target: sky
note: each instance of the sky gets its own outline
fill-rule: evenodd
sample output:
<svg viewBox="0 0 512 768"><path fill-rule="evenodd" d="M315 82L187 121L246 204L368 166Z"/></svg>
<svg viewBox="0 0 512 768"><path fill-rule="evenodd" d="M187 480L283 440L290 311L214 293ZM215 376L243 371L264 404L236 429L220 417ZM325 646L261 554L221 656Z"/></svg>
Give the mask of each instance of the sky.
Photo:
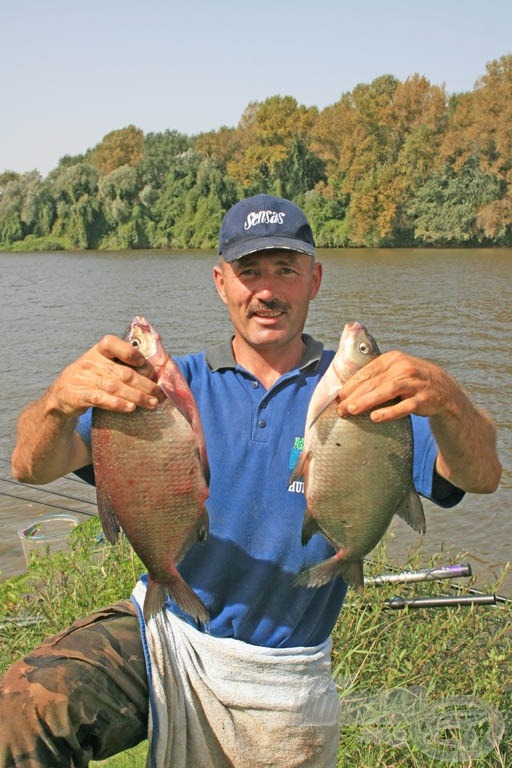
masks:
<svg viewBox="0 0 512 768"><path fill-rule="evenodd" d="M473 90L476 81L486 73L486 64L512 52L512 3L508 0L253 0L17 0L0 0L0 173L6 169L23 173L37 168L44 177L64 155L78 155L95 146L108 132L134 124L146 133L173 130L189 135L237 124L248 104L277 95L294 97L299 104L324 109L360 83L367 83L388 73L402 81L418 72L434 85L444 85L449 93Z"/></svg>

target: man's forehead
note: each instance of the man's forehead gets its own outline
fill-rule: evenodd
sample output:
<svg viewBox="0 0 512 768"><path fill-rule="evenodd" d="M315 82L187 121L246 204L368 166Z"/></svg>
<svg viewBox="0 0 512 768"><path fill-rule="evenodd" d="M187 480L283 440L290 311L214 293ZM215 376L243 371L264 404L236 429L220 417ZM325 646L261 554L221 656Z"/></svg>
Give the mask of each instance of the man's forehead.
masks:
<svg viewBox="0 0 512 768"><path fill-rule="evenodd" d="M249 254L235 261L231 262L232 266L244 267L262 261L272 261L273 263L286 264L296 263L304 259L311 260L311 257L305 254L290 250L280 249L269 249Z"/></svg>

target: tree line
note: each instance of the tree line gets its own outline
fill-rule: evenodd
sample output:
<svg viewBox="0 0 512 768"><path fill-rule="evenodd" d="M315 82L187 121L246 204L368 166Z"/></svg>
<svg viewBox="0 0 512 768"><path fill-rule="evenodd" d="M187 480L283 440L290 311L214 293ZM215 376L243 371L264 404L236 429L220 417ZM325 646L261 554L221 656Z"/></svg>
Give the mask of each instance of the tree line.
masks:
<svg viewBox="0 0 512 768"><path fill-rule="evenodd" d="M318 247L512 246L512 54L489 63L471 92L448 95L444 86L433 85L417 73L403 81L386 74L367 84L360 84L324 110L301 105L291 96L275 96L248 105L237 125L189 137L174 130L147 134L133 125L108 133L95 147L77 156L64 156L44 179L36 169L22 175L8 170L0 174L0 247L4 250L178 248L215 248L222 215L236 200L262 191L295 200L309 216Z"/></svg>

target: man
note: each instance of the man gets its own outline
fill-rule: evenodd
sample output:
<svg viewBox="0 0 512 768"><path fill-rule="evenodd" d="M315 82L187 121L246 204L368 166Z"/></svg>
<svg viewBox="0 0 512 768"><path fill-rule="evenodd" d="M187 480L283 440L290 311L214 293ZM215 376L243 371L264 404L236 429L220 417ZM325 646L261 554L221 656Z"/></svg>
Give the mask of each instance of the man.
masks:
<svg viewBox="0 0 512 768"><path fill-rule="evenodd" d="M313 390L334 355L302 332L309 306L321 287L322 267L315 259L313 235L302 210L285 199L259 195L237 203L225 216L220 233L219 262L212 271L216 287L230 314L235 335L207 351L177 360L196 397L205 434L211 472L208 542L192 547L180 565L181 572L206 605L212 619L205 632L195 626L174 605L146 625L139 615L147 582L142 578L131 598L75 624L12 667L4 678L0 703L0 766L83 766L134 745L146 737L149 719L152 766L236 766L335 766L338 734L336 695L329 672L330 634L347 590L341 578L317 589L297 588L292 580L299 571L332 553L322 536L314 536L304 548L299 539L305 505L303 495L286 483L303 434L306 411ZM376 423L412 414L415 442L414 479L419 492L444 507L454 506L466 491L488 493L496 489L502 471L496 454L494 426L447 373L434 364L396 352L384 353L353 377L342 389L338 409L341 417L368 411ZM91 465L90 407L106 408L128 413L137 408L156 408L163 395L157 386L136 370L145 363L139 351L117 337L107 336L61 373L43 396L20 415L12 463L14 476L23 482L42 483Z"/></svg>

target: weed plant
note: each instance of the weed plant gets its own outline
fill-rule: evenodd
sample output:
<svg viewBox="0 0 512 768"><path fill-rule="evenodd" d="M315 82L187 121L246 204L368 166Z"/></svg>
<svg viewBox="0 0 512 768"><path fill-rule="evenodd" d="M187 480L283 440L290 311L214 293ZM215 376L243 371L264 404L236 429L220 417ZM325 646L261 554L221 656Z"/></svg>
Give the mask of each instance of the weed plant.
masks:
<svg viewBox="0 0 512 768"><path fill-rule="evenodd" d="M442 768L453 764L465 768L509 768L512 764L512 602L480 606L391 609L386 601L397 594L406 597L454 594L452 583L429 582L413 585L367 586L361 595L350 591L333 634L333 670L340 701L342 727L337 768ZM113 547L98 540L101 531L97 519L79 525L71 535L72 551L34 557L25 574L0 583L0 675L13 662L43 639L97 608L129 595L139 575L145 570L125 539ZM144 768L146 762L147 742L102 763L109 768ZM376 560L364 567L367 575L386 571L385 543L376 550ZM403 566L412 570L418 566L413 560ZM489 591L500 591L497 583Z"/></svg>

